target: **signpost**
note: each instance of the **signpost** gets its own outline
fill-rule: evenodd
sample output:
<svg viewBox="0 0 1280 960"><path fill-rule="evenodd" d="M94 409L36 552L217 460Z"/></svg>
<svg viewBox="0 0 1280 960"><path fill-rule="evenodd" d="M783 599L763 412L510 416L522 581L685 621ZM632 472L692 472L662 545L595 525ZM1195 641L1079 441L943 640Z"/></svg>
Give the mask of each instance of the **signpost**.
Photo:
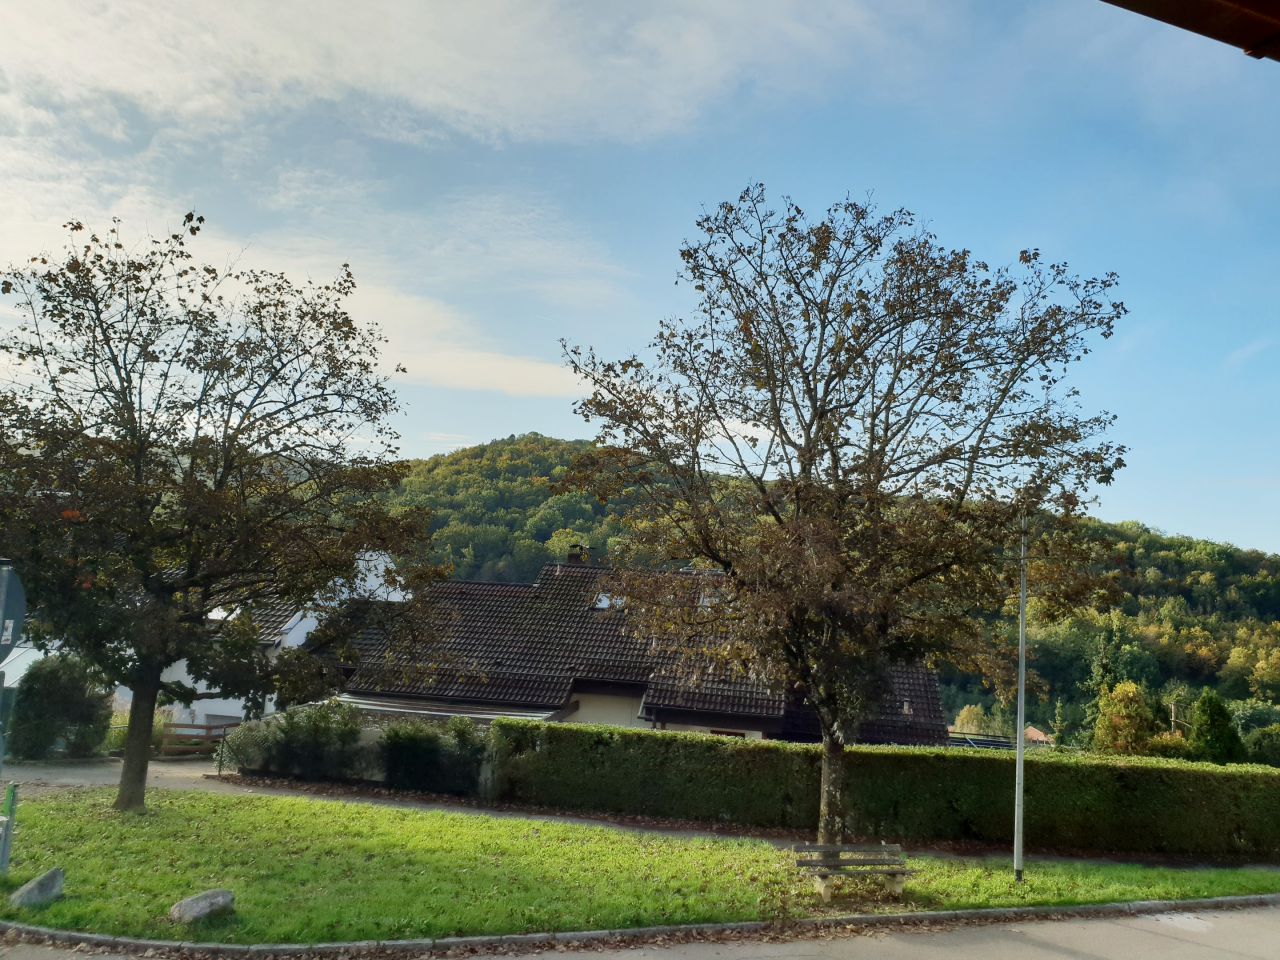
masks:
<svg viewBox="0 0 1280 960"><path fill-rule="evenodd" d="M7 658L10 652L21 641L25 620L25 593L16 572L8 559L0 557L0 662Z"/></svg>
<svg viewBox="0 0 1280 960"><path fill-rule="evenodd" d="M9 783L6 789L3 808L0 808L0 878L8 875L13 834L14 833L17 804L17 783Z"/></svg>
<svg viewBox="0 0 1280 960"><path fill-rule="evenodd" d="M8 559L0 558L0 664L4 661L21 640L25 623L25 595L21 582ZM17 785L10 782L5 791L3 805L0 809L0 877L7 876L8 872L17 805ZM6 748L5 735L12 703L12 692L6 688L4 671L0 671L0 771L2 771Z"/></svg>

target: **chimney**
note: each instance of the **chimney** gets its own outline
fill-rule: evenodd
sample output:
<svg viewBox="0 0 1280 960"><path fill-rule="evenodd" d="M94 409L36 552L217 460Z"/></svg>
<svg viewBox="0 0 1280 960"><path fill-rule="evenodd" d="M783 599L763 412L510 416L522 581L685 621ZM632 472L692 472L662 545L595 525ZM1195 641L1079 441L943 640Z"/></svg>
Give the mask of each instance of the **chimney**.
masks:
<svg viewBox="0 0 1280 960"><path fill-rule="evenodd" d="M588 548L582 544L574 544L570 546L567 556L566 563L571 564L582 565L588 563Z"/></svg>

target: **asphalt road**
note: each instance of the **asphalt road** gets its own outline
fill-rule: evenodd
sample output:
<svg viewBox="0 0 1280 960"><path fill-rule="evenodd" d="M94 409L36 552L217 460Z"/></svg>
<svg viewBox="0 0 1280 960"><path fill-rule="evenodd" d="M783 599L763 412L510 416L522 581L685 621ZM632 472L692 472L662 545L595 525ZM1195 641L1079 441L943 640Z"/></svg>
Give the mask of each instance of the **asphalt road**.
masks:
<svg viewBox="0 0 1280 960"><path fill-rule="evenodd" d="M943 930L914 930L778 942L699 943L661 947L646 946L620 950L540 952L538 958L572 960L767 960L806 958L813 960L1145 960L1152 957L1161 960L1280 960L1280 908L1202 913L1173 913L1131 918L1051 921L959 927ZM19 944L0 945L0 958L7 960L83 960L87 953L59 947ZM100 954L105 958L121 958L123 954Z"/></svg>
<svg viewBox="0 0 1280 960"><path fill-rule="evenodd" d="M1161 960L1280 960L1280 908L1203 913L1173 913L1130 918L1051 921L957 927L940 930L915 930L782 942L700 943L664 948L650 947L590 954L593 960L776 960L795 958L818 960L1145 960L1152 957ZM542 953L540 958L572 957L573 953Z"/></svg>

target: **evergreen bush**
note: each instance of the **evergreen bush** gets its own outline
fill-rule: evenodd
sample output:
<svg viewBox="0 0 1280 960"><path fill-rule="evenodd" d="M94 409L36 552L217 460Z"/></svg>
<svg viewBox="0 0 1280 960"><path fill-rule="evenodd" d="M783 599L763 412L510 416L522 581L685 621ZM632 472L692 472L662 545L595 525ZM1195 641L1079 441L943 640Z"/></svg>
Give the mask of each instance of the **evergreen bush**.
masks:
<svg viewBox="0 0 1280 960"><path fill-rule="evenodd" d="M60 740L67 757L90 757L103 751L111 719L111 692L99 675L80 659L71 655L59 654L40 659L31 664L18 684L8 731L8 749L16 759L37 760L47 758Z"/></svg>
<svg viewBox="0 0 1280 960"><path fill-rule="evenodd" d="M1197 702L1193 712L1189 738L1198 758L1220 764L1244 762L1247 758L1246 750L1226 705L1213 690L1206 689Z"/></svg>
<svg viewBox="0 0 1280 960"><path fill-rule="evenodd" d="M1153 711L1142 688L1132 680L1125 680L1110 688L1103 688L1097 703L1097 716L1094 728L1093 749L1106 753L1137 754L1145 753L1148 741L1156 731Z"/></svg>
<svg viewBox="0 0 1280 960"><path fill-rule="evenodd" d="M396 788L414 790L431 791L439 781L443 750L441 729L437 725L415 721L401 721L390 724L383 730L379 745L387 785Z"/></svg>

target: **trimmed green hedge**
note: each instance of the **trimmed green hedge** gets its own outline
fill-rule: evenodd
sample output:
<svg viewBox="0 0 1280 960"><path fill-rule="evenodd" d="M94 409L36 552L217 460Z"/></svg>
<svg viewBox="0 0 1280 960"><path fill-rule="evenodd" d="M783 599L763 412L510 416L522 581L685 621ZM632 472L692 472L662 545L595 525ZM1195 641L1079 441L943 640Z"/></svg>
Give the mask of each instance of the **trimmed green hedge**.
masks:
<svg viewBox="0 0 1280 960"><path fill-rule="evenodd" d="M412 720L395 722L384 728L379 744L385 781L389 787L468 796L473 796L477 793L486 745L475 723L464 717L454 717L445 725Z"/></svg>
<svg viewBox="0 0 1280 960"><path fill-rule="evenodd" d="M817 746L596 726L499 720L492 725L495 789L500 800L582 810L625 813L765 827L816 828L820 755ZM1026 835L1028 848L1262 858L1280 856L1280 770L1256 766L1223 766L1162 759L1035 752L1026 759ZM856 747L847 750L846 799L851 834L893 840L1011 842L1014 768L1012 753L956 748Z"/></svg>

